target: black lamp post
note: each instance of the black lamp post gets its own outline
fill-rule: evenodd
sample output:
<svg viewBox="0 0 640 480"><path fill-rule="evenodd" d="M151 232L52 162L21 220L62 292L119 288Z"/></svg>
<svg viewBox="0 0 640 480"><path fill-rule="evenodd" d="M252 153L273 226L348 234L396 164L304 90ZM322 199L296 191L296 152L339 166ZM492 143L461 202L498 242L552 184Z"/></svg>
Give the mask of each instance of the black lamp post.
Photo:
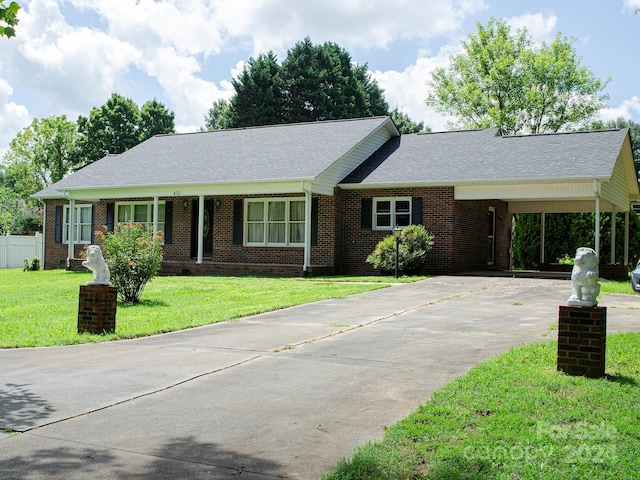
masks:
<svg viewBox="0 0 640 480"><path fill-rule="evenodd" d="M397 279L399 275L399 248L400 238L402 231L402 227L396 226L393 230L393 235L395 239L395 278Z"/></svg>

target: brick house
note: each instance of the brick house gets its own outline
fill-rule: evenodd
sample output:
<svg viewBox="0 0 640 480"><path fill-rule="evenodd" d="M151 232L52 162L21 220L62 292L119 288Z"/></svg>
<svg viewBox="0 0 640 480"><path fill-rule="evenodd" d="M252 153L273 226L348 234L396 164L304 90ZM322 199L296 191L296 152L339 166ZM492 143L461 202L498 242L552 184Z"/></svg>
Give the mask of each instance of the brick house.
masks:
<svg viewBox="0 0 640 480"><path fill-rule="evenodd" d="M35 194L45 202L45 268L66 267L93 238L94 229L131 221L165 233L163 272L179 274L371 274L375 272L365 259L375 246L395 226L422 224L435 235L435 244L424 269L431 274L493 269L505 270L510 267L510 236L513 212L629 211L631 201L640 198L627 129L552 135L501 136L496 129L402 135L389 117L367 118L156 136L119 155L109 155Z"/></svg>

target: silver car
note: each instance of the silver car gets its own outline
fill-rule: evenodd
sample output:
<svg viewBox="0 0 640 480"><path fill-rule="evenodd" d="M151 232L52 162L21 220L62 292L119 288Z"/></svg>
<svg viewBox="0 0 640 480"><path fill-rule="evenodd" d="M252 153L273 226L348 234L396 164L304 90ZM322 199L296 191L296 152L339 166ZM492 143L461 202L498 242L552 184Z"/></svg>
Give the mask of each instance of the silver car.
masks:
<svg viewBox="0 0 640 480"><path fill-rule="evenodd" d="M630 278L632 288L635 292L640 293L640 261L639 261L635 268L631 273Z"/></svg>

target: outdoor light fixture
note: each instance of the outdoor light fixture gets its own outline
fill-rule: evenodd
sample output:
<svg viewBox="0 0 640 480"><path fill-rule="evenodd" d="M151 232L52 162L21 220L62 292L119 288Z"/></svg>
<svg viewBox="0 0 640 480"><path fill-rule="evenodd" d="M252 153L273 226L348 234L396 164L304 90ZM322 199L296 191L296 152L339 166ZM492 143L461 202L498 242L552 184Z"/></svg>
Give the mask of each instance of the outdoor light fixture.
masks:
<svg viewBox="0 0 640 480"><path fill-rule="evenodd" d="M188 208L188 204L187 200L184 200L182 203L183 208L186 209Z"/></svg>
<svg viewBox="0 0 640 480"><path fill-rule="evenodd" d="M393 230L393 235L395 239L395 244L396 248L395 253L395 278L397 279L399 275L399 249L400 237L403 229L399 226L396 226Z"/></svg>

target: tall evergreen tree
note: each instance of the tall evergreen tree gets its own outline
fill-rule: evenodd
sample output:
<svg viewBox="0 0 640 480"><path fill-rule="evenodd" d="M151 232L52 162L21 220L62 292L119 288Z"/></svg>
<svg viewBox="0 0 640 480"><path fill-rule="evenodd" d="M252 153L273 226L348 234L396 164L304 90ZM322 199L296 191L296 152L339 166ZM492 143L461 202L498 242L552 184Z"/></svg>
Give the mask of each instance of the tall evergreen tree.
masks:
<svg viewBox="0 0 640 480"><path fill-rule="evenodd" d="M280 77L280 67L277 62L277 58L273 52L259 55L256 59L250 58L243 71L238 78L232 81L236 93L231 100L230 105L231 127L241 127L284 123L282 95L282 87Z"/></svg>

